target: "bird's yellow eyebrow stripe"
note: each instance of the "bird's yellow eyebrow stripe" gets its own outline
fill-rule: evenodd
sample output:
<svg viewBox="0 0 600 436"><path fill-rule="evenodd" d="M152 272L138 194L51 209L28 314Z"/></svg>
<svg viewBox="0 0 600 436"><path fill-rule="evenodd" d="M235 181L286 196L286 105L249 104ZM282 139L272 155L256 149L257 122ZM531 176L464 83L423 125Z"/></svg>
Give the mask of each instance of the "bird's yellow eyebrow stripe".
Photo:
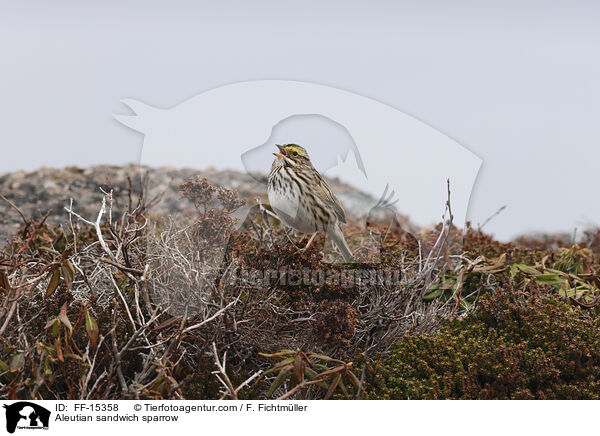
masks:
<svg viewBox="0 0 600 436"><path fill-rule="evenodd" d="M297 147L293 146L286 146L285 149L290 152L296 151L299 155L302 155L303 153L303 151Z"/></svg>

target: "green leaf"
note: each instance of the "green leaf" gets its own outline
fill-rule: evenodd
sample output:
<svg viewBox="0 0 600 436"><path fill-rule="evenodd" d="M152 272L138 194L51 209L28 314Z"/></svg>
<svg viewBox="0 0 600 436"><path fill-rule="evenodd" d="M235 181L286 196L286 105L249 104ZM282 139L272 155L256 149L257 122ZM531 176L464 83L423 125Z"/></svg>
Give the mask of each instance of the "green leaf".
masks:
<svg viewBox="0 0 600 436"><path fill-rule="evenodd" d="M48 297L52 295L57 288L59 284L60 280L60 272L58 268L55 268L53 272L47 288L45 296Z"/></svg>
<svg viewBox="0 0 600 436"><path fill-rule="evenodd" d="M292 368L292 364L288 364L283 367L279 366L275 366L265 371L262 375L264 376L274 372L281 372L282 369L287 368Z"/></svg>
<svg viewBox="0 0 600 436"><path fill-rule="evenodd" d="M22 368L24 364L25 358L25 353L16 353L12 358L10 364L10 372L14 372Z"/></svg>
<svg viewBox="0 0 600 436"><path fill-rule="evenodd" d="M52 324L52 334L55 338L59 336L60 334L60 326L61 324L60 320L57 319L56 318Z"/></svg>
<svg viewBox="0 0 600 436"><path fill-rule="evenodd" d="M275 368L280 368L283 366L285 366L295 361L295 357L290 357L276 363L274 367Z"/></svg>
<svg viewBox="0 0 600 436"><path fill-rule="evenodd" d="M324 398L326 400L328 400L332 396L340 382L341 378L341 373L338 372L334 377L326 394Z"/></svg>
<svg viewBox="0 0 600 436"><path fill-rule="evenodd" d="M341 380L339 384L339 388L340 388L343 394L346 398L348 398L350 397L348 393L347 389L344 384L343 380Z"/></svg>
<svg viewBox="0 0 600 436"><path fill-rule="evenodd" d="M63 277L67 290L70 290L72 285L74 273L72 272L74 271L72 266L68 260L66 260L61 267Z"/></svg>
<svg viewBox="0 0 600 436"><path fill-rule="evenodd" d="M62 350L61 342L60 338L57 338L55 344L55 348L58 359L62 362L64 362L64 358Z"/></svg>
<svg viewBox="0 0 600 436"><path fill-rule="evenodd" d="M294 366L294 371L292 379L292 387L304 381L305 369L305 363L302 356L300 352L297 352L295 357Z"/></svg>
<svg viewBox="0 0 600 436"><path fill-rule="evenodd" d="M90 314L88 309L86 307L85 316L85 324L87 333L90 339L90 344L91 342L92 349L96 349L97 345L99 331L97 323L93 316Z"/></svg>
<svg viewBox="0 0 600 436"><path fill-rule="evenodd" d="M318 378L318 374L312 369L308 367L305 370L308 379L312 381ZM316 383L316 385L326 390L328 389L328 386L326 382L322 381L323 382Z"/></svg>
<svg viewBox="0 0 600 436"><path fill-rule="evenodd" d="M564 279L559 274L553 273L543 273L541 274L540 274L535 277L537 281L547 283L552 283L558 281L563 281Z"/></svg>
<svg viewBox="0 0 600 436"><path fill-rule="evenodd" d="M46 355L46 356L43 361L44 374L47 375L51 375L52 373L51 363L51 359L49 355Z"/></svg>
<svg viewBox="0 0 600 436"><path fill-rule="evenodd" d="M577 294L577 290L568 286L561 288L558 293L560 297L575 297Z"/></svg>
<svg viewBox="0 0 600 436"><path fill-rule="evenodd" d="M443 289L439 289L439 288L427 294L422 298L426 301L429 301L438 298L443 295L443 294L445 290Z"/></svg>
<svg viewBox="0 0 600 436"><path fill-rule="evenodd" d="M517 264L519 263L513 265L522 272L529 275L536 275L542 274L538 270L528 265L522 264Z"/></svg>
<svg viewBox="0 0 600 436"><path fill-rule="evenodd" d="M289 366L281 370L279 374L271 385L266 396L271 397L276 390L280 387L291 373L292 367L292 365L289 365Z"/></svg>
<svg viewBox="0 0 600 436"><path fill-rule="evenodd" d="M328 371L330 368L323 364L319 363L315 363L315 367L324 371Z"/></svg>
<svg viewBox="0 0 600 436"><path fill-rule="evenodd" d="M46 323L44 329L46 329L53 326L53 324L57 321L59 321L58 318L54 318L50 320Z"/></svg>
<svg viewBox="0 0 600 436"><path fill-rule="evenodd" d="M350 380L354 386L358 389L360 382L356 375L351 371L348 371L348 373Z"/></svg>
<svg viewBox="0 0 600 436"><path fill-rule="evenodd" d="M514 264L510 266L510 279L513 280L518 272L518 269L516 265Z"/></svg>
<svg viewBox="0 0 600 436"><path fill-rule="evenodd" d="M291 355L295 355L296 351L292 350L283 350L276 353L270 354L263 353L259 353L259 355L264 357L271 358L275 358L277 359L284 358Z"/></svg>
<svg viewBox="0 0 600 436"><path fill-rule="evenodd" d="M569 287L569 283L567 279L563 276L559 274L553 273L545 273L535 276L535 280L541 283L545 283L555 287L556 288L560 288Z"/></svg>
<svg viewBox="0 0 600 436"><path fill-rule="evenodd" d="M336 361L338 361L337 360L325 355L311 353L310 356L310 358L314 358L322 360L327 362Z"/></svg>

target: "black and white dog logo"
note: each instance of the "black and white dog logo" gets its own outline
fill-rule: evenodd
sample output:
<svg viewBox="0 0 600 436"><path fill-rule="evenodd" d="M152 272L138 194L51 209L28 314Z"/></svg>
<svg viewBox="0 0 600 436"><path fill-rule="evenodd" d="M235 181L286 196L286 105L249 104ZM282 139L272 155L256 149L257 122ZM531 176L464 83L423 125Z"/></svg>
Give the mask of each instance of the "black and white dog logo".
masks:
<svg viewBox="0 0 600 436"><path fill-rule="evenodd" d="M43 407L31 402L21 401L8 405L4 405L6 418L6 428L9 433L14 433L17 428L22 429L48 429L50 416L51 412Z"/></svg>

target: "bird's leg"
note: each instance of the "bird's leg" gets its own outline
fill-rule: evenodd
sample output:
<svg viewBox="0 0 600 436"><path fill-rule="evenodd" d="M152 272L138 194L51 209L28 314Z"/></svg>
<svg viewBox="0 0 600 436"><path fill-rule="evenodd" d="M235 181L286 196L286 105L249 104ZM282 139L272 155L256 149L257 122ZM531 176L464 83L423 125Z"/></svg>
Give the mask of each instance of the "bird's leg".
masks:
<svg viewBox="0 0 600 436"><path fill-rule="evenodd" d="M307 250L313 241L316 235L317 235L317 231L315 231L310 238L308 242L304 248L300 249L300 251L304 251Z"/></svg>

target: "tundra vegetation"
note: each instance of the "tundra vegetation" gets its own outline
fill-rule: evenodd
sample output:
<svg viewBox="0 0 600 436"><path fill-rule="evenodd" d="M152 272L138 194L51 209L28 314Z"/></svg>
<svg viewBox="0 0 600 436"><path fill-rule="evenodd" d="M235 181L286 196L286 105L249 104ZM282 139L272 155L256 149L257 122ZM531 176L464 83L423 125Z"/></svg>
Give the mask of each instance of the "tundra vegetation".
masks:
<svg viewBox="0 0 600 436"><path fill-rule="evenodd" d="M600 231L593 229L582 233L576 242L562 238L521 238L513 243L500 243L471 224L460 230L453 224L449 189L445 216L436 227L416 233L406 231L389 213L367 222L352 217L344 231L359 262L347 264L329 262L325 237L319 235L307 250L298 250L298 237L280 225L266 204L255 202L243 224L234 212L246 203L233 191L210 184L206 179L194 178L181 185L181 194L194 204L194 209L176 217L152 212L160 197L147 198L146 191L130 192L128 204L116 204L110 191L104 191L95 216L82 216L71 203L66 205L69 221L56 225L21 214L22 226L0 253L0 397L15 399L562 399L600 398L600 261ZM1 196L17 212L18 205ZM379 276L371 270L393 273Z"/></svg>

